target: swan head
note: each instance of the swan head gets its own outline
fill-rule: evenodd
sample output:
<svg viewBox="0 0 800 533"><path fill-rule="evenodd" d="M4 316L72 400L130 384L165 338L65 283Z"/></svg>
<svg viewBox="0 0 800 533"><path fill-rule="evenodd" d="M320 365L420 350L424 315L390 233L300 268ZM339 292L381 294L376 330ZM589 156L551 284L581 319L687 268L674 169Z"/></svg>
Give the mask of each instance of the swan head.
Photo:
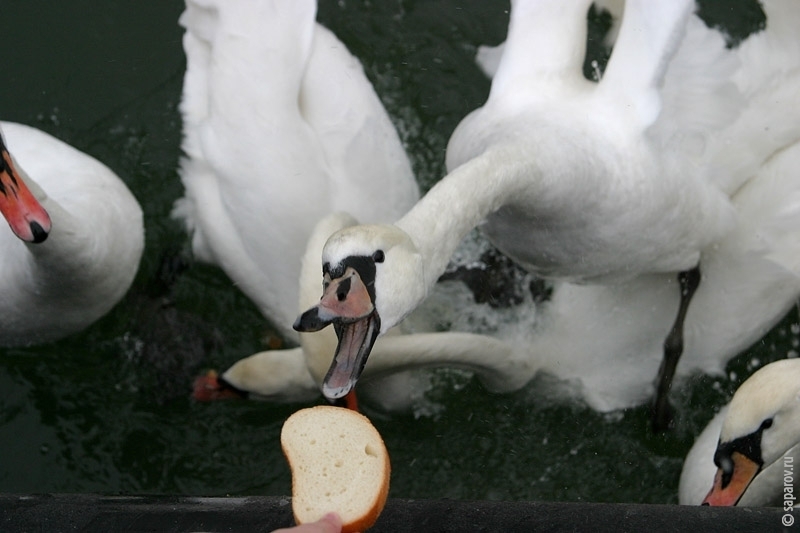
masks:
<svg viewBox="0 0 800 533"><path fill-rule="evenodd" d="M704 505L736 505L752 482L764 469L782 458L784 454L800 441L800 359L787 359L774 362L760 369L741 385L731 400L728 412L720 432L720 437L714 459L718 469L711 489L703 502Z"/></svg>
<svg viewBox="0 0 800 533"><path fill-rule="evenodd" d="M51 221L49 215L39 202L31 191L23 177L24 175L17 165L6 147L5 139L0 133L0 212L4 216L15 235L23 241L33 243L41 243L48 237L51 227Z"/></svg>
<svg viewBox="0 0 800 533"><path fill-rule="evenodd" d="M424 299L426 291L421 255L409 236L395 225L362 225L345 228L331 235L323 249L323 294L318 304L301 314L294 323L294 329L301 332L317 331L332 324L339 339L333 360L323 381L322 392L329 399L336 399L344 396L355 386L377 338L397 324Z"/></svg>

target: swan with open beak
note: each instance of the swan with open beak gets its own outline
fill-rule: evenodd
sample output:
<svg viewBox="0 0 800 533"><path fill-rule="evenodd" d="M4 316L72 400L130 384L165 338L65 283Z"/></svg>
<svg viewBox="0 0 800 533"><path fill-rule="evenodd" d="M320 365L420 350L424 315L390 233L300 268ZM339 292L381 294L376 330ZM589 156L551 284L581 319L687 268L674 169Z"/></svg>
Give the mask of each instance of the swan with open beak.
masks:
<svg viewBox="0 0 800 533"><path fill-rule="evenodd" d="M301 332L314 332L332 324L338 336L338 343L332 363L323 381L322 392L329 399L334 400L345 396L356 384L377 338L402 320L408 309L412 309L426 297L426 285L421 279L416 282L404 282L410 274L423 272L421 255L407 233L392 225L365 225L346 228L332 235L325 245L323 252L323 294L318 304L301 314L294 323L294 329Z"/></svg>

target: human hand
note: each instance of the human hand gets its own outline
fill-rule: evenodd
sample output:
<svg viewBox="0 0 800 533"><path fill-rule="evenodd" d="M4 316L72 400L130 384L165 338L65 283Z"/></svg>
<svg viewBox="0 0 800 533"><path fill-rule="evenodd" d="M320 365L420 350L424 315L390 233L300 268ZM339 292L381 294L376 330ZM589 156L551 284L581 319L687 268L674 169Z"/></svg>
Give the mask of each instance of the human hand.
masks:
<svg viewBox="0 0 800 533"><path fill-rule="evenodd" d="M318 521L288 528L283 528L272 532L274 533L341 533L342 521L336 513L329 513Z"/></svg>

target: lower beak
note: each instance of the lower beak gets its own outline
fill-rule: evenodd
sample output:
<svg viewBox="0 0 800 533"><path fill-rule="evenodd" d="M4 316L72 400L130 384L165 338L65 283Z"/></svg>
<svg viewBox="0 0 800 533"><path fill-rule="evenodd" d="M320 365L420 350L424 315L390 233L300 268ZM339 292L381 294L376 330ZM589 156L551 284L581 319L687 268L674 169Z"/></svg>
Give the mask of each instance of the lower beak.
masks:
<svg viewBox="0 0 800 533"><path fill-rule="evenodd" d="M339 341L332 363L323 381L322 388L323 395L330 400L338 399L346 395L353 389L365 366L372 348L380 330L380 319L375 311L368 316L353 322L338 322L334 324Z"/></svg>
<svg viewBox="0 0 800 533"><path fill-rule="evenodd" d="M368 357L380 331L380 317L373 303L368 290L354 270L348 269L345 275L327 283L320 303L300 315L293 325L294 329L301 332L318 331L332 323L339 340L331 365L323 381L322 390L324 396L330 400L341 398L353 389L367 361Z"/></svg>

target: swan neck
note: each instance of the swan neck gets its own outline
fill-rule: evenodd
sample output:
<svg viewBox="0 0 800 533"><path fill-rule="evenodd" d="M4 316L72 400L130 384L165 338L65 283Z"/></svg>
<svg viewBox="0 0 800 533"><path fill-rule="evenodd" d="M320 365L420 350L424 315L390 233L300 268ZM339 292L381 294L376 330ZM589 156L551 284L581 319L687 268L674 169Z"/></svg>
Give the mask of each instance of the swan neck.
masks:
<svg viewBox="0 0 800 533"><path fill-rule="evenodd" d="M538 369L538 364L528 358L521 359L517 357L509 344L489 336L476 334L457 332L428 333L387 335L380 338L376 343L365 370L365 376L374 377L395 373L401 370L410 370L435 367L459 367L476 373L487 388L495 392L508 392L520 388L531 379Z"/></svg>
<svg viewBox="0 0 800 533"><path fill-rule="evenodd" d="M519 171L505 162L514 160L492 152L486 152L456 168L435 185L396 225L408 234L423 258L426 281L431 287L445 270L456 249L467 233L519 192L524 180L518 179Z"/></svg>

